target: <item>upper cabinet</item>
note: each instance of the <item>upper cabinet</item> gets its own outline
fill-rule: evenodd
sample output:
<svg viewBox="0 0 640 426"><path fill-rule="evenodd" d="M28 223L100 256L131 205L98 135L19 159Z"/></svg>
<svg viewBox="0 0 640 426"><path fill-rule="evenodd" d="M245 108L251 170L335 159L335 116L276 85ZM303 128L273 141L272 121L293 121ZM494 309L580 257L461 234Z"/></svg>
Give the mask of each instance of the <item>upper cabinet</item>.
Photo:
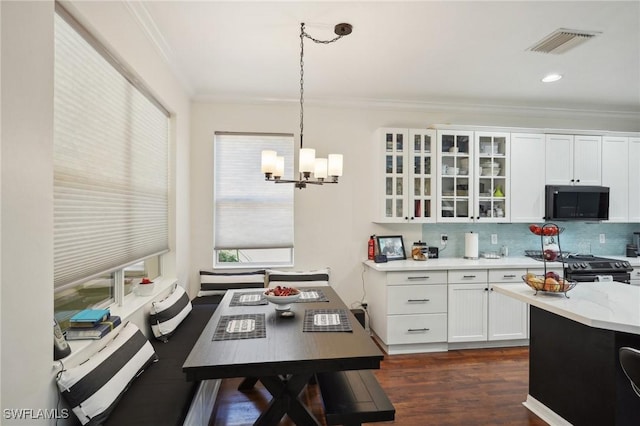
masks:
<svg viewBox="0 0 640 426"><path fill-rule="evenodd" d="M601 185L602 180L601 169L602 136L595 136L552 134L546 134L546 150L545 168L546 184L551 185Z"/></svg>
<svg viewBox="0 0 640 426"><path fill-rule="evenodd" d="M640 152L640 137L630 137L628 147L628 162L629 182L628 209L629 215L628 220L629 222L640 223Z"/></svg>
<svg viewBox="0 0 640 426"><path fill-rule="evenodd" d="M528 223L541 221L544 216L545 202L545 135L528 133L511 133L511 153L510 158L511 168L510 181L512 190L510 199L511 215L511 222L523 222Z"/></svg>
<svg viewBox="0 0 640 426"><path fill-rule="evenodd" d="M508 222L510 218L509 194L510 190L509 173L510 133L452 130L438 130L438 208L437 217L439 222Z"/></svg>
<svg viewBox="0 0 640 426"><path fill-rule="evenodd" d="M604 136L602 142L602 185L610 188L609 222L627 222L629 219L630 184L629 175L630 168L629 145L629 137L608 136ZM632 167L637 169L640 159L636 156L636 161Z"/></svg>
<svg viewBox="0 0 640 426"><path fill-rule="evenodd" d="M435 130L416 129L384 128L378 131L379 157L377 164L377 188L378 197L374 221L382 223L426 223L435 222L435 195L436 191L435 174Z"/></svg>

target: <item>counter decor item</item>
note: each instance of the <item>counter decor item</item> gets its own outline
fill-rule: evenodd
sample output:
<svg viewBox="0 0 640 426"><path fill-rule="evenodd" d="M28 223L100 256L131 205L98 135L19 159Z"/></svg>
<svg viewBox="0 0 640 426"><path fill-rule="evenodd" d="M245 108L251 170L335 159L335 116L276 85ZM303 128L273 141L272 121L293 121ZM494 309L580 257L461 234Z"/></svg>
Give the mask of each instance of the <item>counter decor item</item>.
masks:
<svg viewBox="0 0 640 426"><path fill-rule="evenodd" d="M553 223L546 223L540 226L535 224L529 226L530 231L534 234L540 236L542 252L535 252L541 255L532 258L543 262L544 266L544 275L538 275L531 273L522 276L523 281L536 292L535 295L539 292L548 293L563 293L568 298L567 292L574 288L577 283L564 277L565 265L565 256L563 256L560 244L560 235L564 229L559 227ZM558 258L562 264L563 277L552 271L547 271L547 261L556 261Z"/></svg>
<svg viewBox="0 0 640 426"><path fill-rule="evenodd" d="M478 259L479 253L478 246L479 248L478 233L469 232L465 234L465 252L464 259Z"/></svg>
<svg viewBox="0 0 640 426"><path fill-rule="evenodd" d="M405 260L406 258L405 250L403 242L403 237L400 235L396 236L376 236L376 238L378 249L378 253L386 256L387 261L398 260Z"/></svg>
<svg viewBox="0 0 640 426"><path fill-rule="evenodd" d="M412 247L411 256L413 260L422 261L426 261L428 257L428 248L426 243L419 240L418 242L414 242Z"/></svg>

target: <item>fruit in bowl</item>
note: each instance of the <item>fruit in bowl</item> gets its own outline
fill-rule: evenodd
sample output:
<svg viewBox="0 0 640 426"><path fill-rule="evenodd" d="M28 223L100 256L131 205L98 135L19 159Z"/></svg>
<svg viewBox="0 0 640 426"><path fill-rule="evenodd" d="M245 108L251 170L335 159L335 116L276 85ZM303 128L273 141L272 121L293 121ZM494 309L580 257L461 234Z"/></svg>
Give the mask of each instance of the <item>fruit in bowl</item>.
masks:
<svg viewBox="0 0 640 426"><path fill-rule="evenodd" d="M291 309L291 304L300 298L300 292L297 288L282 286L278 286L276 287L267 289L264 294L267 300L272 303L276 305L276 310L281 311L287 311Z"/></svg>
<svg viewBox="0 0 640 426"><path fill-rule="evenodd" d="M566 292L572 289L576 283L562 278L555 272L549 271L544 276L531 273L528 273L522 277L526 284L535 290L539 291L554 292Z"/></svg>
<svg viewBox="0 0 640 426"><path fill-rule="evenodd" d="M557 251L550 249L545 249L543 252L543 256L545 260L550 261L555 261L558 255Z"/></svg>

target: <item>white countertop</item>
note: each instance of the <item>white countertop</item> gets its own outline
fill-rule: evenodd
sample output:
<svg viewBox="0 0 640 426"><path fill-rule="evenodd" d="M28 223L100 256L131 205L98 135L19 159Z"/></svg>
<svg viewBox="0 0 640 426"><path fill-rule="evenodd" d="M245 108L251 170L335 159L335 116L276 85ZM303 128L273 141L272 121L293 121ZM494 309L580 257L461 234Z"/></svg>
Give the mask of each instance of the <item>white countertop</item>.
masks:
<svg viewBox="0 0 640 426"><path fill-rule="evenodd" d="M575 288L568 292L569 299L562 293L546 293L538 292L537 296L534 291L525 284L494 284L493 287L495 291L522 301L529 304L591 327L624 332L640 335L640 287L614 282L609 283L600 282L596 283L578 283Z"/></svg>
<svg viewBox="0 0 640 426"><path fill-rule="evenodd" d="M495 259L490 259L480 258L475 260L460 258L447 258L429 259L425 261L403 260L399 260L389 261L385 263L376 263L370 260L364 261L364 264L373 269L382 272L425 270L450 270L454 269L458 270L473 269L497 269L520 268L532 269L533 268L544 268L544 263L525 256L511 256ZM601 256L609 258L629 261L632 266L636 267L640 266L640 258L630 258L622 256ZM562 269L562 262L547 262L547 268L556 269Z"/></svg>

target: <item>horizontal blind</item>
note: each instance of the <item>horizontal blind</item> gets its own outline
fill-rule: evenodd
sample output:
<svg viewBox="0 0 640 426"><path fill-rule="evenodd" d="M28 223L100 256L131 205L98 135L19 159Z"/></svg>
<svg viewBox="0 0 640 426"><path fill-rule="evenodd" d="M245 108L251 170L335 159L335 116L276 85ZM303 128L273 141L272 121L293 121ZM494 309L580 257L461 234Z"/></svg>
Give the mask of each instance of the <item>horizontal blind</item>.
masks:
<svg viewBox="0 0 640 426"><path fill-rule="evenodd" d="M69 23L56 14L55 23L54 125L54 276L56 290L60 289L164 251L168 250L168 117L138 90L79 34Z"/></svg>
<svg viewBox="0 0 640 426"><path fill-rule="evenodd" d="M293 248L293 185L285 183L279 184L265 181L264 175L261 171L261 150L275 150L280 155L285 157L285 176L291 176L293 167L293 135L246 134L216 133L214 144L214 246L215 250L233 249Z"/></svg>

